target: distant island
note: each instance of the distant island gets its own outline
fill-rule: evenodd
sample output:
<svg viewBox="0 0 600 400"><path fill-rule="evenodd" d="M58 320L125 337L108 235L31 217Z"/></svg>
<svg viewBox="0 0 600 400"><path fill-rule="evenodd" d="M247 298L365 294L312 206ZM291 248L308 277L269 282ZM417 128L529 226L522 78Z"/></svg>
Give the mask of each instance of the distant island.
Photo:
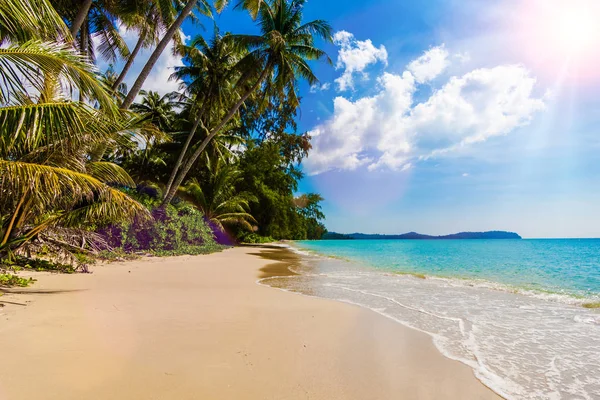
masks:
<svg viewBox="0 0 600 400"><path fill-rule="evenodd" d="M344 234L333 232L328 232L323 235L322 240L369 240L394 239L417 240L432 240L455 239L522 239L522 237L516 233L504 231L487 231L485 232L462 232L453 234L436 236L421 234L415 232L411 232L402 234L370 234L358 233Z"/></svg>

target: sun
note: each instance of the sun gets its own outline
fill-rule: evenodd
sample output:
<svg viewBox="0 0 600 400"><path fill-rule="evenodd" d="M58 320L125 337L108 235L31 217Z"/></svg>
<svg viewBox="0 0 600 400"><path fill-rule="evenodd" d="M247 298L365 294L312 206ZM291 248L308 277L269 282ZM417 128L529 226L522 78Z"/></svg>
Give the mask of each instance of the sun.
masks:
<svg viewBox="0 0 600 400"><path fill-rule="evenodd" d="M544 75L553 76L559 76L570 81L576 80L583 83L600 80L600 0L521 0L521 5L515 9L508 33L514 46L512 50L519 54L522 61Z"/></svg>
<svg viewBox="0 0 600 400"><path fill-rule="evenodd" d="M553 9L546 10L551 15L546 15L547 19L541 28L548 34L548 40L550 45L554 44L556 50L568 56L582 56L581 52L594 51L594 46L600 45L600 24L597 6L590 2L585 1L573 2L564 1ZM552 1L547 3L552 7Z"/></svg>

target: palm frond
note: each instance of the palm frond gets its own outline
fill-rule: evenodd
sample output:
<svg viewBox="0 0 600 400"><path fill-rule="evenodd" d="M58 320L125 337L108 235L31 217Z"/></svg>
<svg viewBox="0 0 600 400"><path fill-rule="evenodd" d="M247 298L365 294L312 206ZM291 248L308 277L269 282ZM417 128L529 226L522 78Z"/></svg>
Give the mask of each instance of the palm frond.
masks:
<svg viewBox="0 0 600 400"><path fill-rule="evenodd" d="M113 163L109 162L98 161L96 162L88 162L85 166L87 173L92 176L103 182L120 184L131 187L135 186L135 182L123 168Z"/></svg>
<svg viewBox="0 0 600 400"><path fill-rule="evenodd" d="M57 41L63 39L68 42L72 41L70 33L63 20L48 0L4 0L0 2L0 43L7 40L13 43L20 43L32 40L53 40Z"/></svg>
<svg viewBox="0 0 600 400"><path fill-rule="evenodd" d="M117 60L117 58L125 59L129 56L130 52L124 40L121 36L113 21L109 18L107 14L103 12L97 12L92 15L93 19L92 23L95 25L95 33L91 36L99 42L98 49L103 59L113 62Z"/></svg>
<svg viewBox="0 0 600 400"><path fill-rule="evenodd" d="M38 201L42 207L46 207L69 196L69 201L92 201L98 196L102 197L110 190L108 186L90 175L68 169L38 164L0 160L0 192L16 198L28 193Z"/></svg>
<svg viewBox="0 0 600 400"><path fill-rule="evenodd" d="M56 150L60 150L67 143L77 146L81 145L83 140L89 140L90 136L86 137L81 133L85 131L87 123L92 120L97 111L82 103L68 102L52 102L48 103L41 103L0 107L0 157L5 159L18 158L22 155L52 144ZM93 130L89 134L93 136Z"/></svg>
<svg viewBox="0 0 600 400"><path fill-rule="evenodd" d="M116 112L117 108L108 88L98 79L98 72L95 66L88 63L85 57L78 53L68 44L63 44L33 40L22 44L0 48L0 102L6 103L11 100L11 93L26 93L29 88L33 88L39 92L43 92L45 82L44 78L45 74L55 75L66 87L68 93L72 93L77 90L86 97L97 100L105 112Z"/></svg>
<svg viewBox="0 0 600 400"><path fill-rule="evenodd" d="M91 223L99 225L104 225L113 222L121 222L127 220L131 220L136 217L147 219L151 217L148 211L145 207L122 192L110 187L103 197L91 203L83 203L67 211L57 218L56 222L66 227L81 227Z"/></svg>

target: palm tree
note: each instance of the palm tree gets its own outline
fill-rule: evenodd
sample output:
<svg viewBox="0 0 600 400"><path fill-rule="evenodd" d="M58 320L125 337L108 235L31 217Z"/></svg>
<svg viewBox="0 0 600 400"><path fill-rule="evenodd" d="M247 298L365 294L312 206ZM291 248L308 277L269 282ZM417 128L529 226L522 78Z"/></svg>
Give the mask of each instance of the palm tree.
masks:
<svg viewBox="0 0 600 400"><path fill-rule="evenodd" d="M248 53L237 64L237 68L240 72L236 87L241 95L212 129L208 131L206 138L185 163L163 201L163 206L170 203L175 194L175 189L181 184L199 156L208 144L230 121L249 97L260 89L263 90L265 101L269 96L286 97L295 107L299 103L295 90L297 79L306 79L310 85L315 84L318 80L306 61L324 59L331 63L325 52L314 46L315 36L332 42L331 28L327 22L318 20L302 24L303 6L307 0L270 0L262 3L258 12L258 24L261 30L261 35L232 35L232 41L241 48L248 49Z"/></svg>
<svg viewBox="0 0 600 400"><path fill-rule="evenodd" d="M139 92L142 97L142 102L133 104L132 109L146 120L150 122L163 132L167 132L171 130L171 126L175 117L175 113L174 109L180 104L177 101L180 95L176 92L171 92L162 96L157 92L151 91L147 92L143 90Z"/></svg>
<svg viewBox="0 0 600 400"><path fill-rule="evenodd" d="M206 0L188 0L187 2L174 21L169 27L146 63L132 86L128 95L121 105L121 108L126 110L130 107L159 58L162 53L168 44L175 36L179 31L185 19L187 19L195 8L202 14L206 16L212 17L211 7Z"/></svg>
<svg viewBox="0 0 600 400"><path fill-rule="evenodd" d="M218 158L216 162L209 162L207 166L208 180L202 185L194 178L179 191L194 204L204 215L210 221L224 231L224 225L238 225L248 230L252 230L252 224L257 222L249 213L249 203L257 200L254 196L246 192L238 193L235 188L236 184L241 178L241 172L234 167L226 164Z"/></svg>
<svg viewBox="0 0 600 400"><path fill-rule="evenodd" d="M115 133L126 128L130 117L119 112L107 88L98 78L98 71L67 43L46 42L48 30L43 26L35 28L35 24L46 21L52 25L58 25L59 36L69 39L68 30L47 0L32 0L24 7L20 0L6 0L0 6L0 31L3 39L11 42L9 46L0 48L0 177L0 258L10 255L52 228L79 228L96 223L104 223L147 213L142 206L121 192L109 186L109 182L131 185L133 181L122 168L107 162L90 162L88 155L90 149L113 138ZM81 102L72 101L70 97L75 90L100 103L100 108L93 108ZM60 237L46 239L60 242ZM5 10L18 11L11 14ZM34 89L35 95L27 93Z"/></svg>
<svg viewBox="0 0 600 400"><path fill-rule="evenodd" d="M131 52L121 72L114 83L113 89L123 82L135 59L141 49L157 45L159 41L160 33L166 31L173 22L176 15L176 6L180 4L182 0L178 0L177 3L169 2L158 2L154 1L125 3L120 14L121 21L128 30L135 30L139 37L134 48ZM181 40L179 35L174 35L173 39L178 45Z"/></svg>
<svg viewBox="0 0 600 400"><path fill-rule="evenodd" d="M116 82L118 78L115 72L114 67L111 63L104 73L103 73L101 78L103 83L112 91L113 96L115 100L119 99L123 99L127 93L127 85L123 82L117 85Z"/></svg>
<svg viewBox="0 0 600 400"><path fill-rule="evenodd" d="M72 36L76 36L81 28L85 20L92 5L92 0L83 0L78 8L72 23L70 31Z"/></svg>
<svg viewBox="0 0 600 400"><path fill-rule="evenodd" d="M86 55L94 62L96 58L96 49L100 52L103 59L113 62L120 58L125 58L129 56L129 49L120 34L116 24L117 20L123 17L124 5L115 0L98 0L81 2L76 0L52 0L53 5L59 14L66 20L71 22L71 32L82 54ZM98 44L98 49L94 48L94 38ZM125 0L125 4L131 0Z"/></svg>
<svg viewBox="0 0 600 400"><path fill-rule="evenodd" d="M261 6L267 1L263 0L239 0L236 4L235 8L242 8L247 10L251 14L252 18L256 18ZM215 7L219 13L223 10L231 2L228 0L217 0L215 3Z"/></svg>
<svg viewBox="0 0 600 400"><path fill-rule="evenodd" d="M231 95L231 82L237 72L233 68L241 57L241 52L232 45L228 35L221 35L215 24L213 39L209 43L200 35L196 36L189 45L181 47L185 66L177 67L171 78L183 81L182 87L189 96L190 105L187 111L193 122L185 143L173 168L164 193L169 192L200 123L204 126L210 126L211 110L222 107Z"/></svg>

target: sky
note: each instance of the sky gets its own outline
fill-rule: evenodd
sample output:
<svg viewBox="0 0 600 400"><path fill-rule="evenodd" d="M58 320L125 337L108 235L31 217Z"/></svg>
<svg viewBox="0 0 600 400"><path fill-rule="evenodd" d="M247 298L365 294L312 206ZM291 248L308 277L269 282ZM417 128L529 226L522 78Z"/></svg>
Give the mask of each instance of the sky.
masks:
<svg viewBox="0 0 600 400"><path fill-rule="evenodd" d="M325 19L334 27L334 43L319 42L334 64L312 63L320 84L312 86L301 82L302 102L297 131L311 134L313 149L302 165L305 175L298 192L319 192L325 199L326 228L335 232L398 233L413 231L430 234L444 234L462 231L508 230L526 237L600 237L600 26L600 5L592 0L344 0L308 0L304 12L305 20ZM168 80L174 66L181 64L181 59L166 51L143 87L163 93L178 89L178 83ZM223 31L238 33L257 32L253 21L242 11L228 10L214 19ZM203 28L186 22L182 31L186 40L198 34L211 36L213 22L205 20ZM148 49L138 57L128 78L129 86L151 53ZM137 35L123 31L127 42L133 47Z"/></svg>

